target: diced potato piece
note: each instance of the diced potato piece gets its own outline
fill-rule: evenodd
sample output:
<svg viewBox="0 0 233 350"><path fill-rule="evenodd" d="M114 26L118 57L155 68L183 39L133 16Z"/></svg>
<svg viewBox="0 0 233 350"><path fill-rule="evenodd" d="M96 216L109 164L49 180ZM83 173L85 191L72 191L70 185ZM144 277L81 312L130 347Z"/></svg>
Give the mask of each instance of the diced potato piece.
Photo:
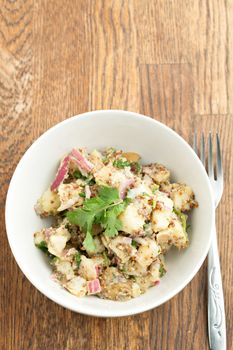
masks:
<svg viewBox="0 0 233 350"><path fill-rule="evenodd" d="M94 165L94 167L92 171L93 172L95 172L99 170L103 167L104 167L103 158L102 154L99 151L95 150L90 154L89 158L90 162Z"/></svg>
<svg viewBox="0 0 233 350"><path fill-rule="evenodd" d="M137 238L136 241L139 242L140 246L138 250L135 258L137 262L141 265L145 267L148 267L157 257L161 252L160 248L156 242L152 239L145 237L147 238Z"/></svg>
<svg viewBox="0 0 233 350"><path fill-rule="evenodd" d="M151 164L143 167L143 173L148 175L158 184L160 184L169 180L170 175L170 171L164 166L160 164L156 163L155 164Z"/></svg>
<svg viewBox="0 0 233 350"><path fill-rule="evenodd" d="M121 300L121 301L130 299L137 296L141 294L141 291L139 285L133 281L129 279L126 279L122 273L120 273L118 269L114 267L108 267L103 273L100 279L101 279L101 284L102 290L100 294L101 297L104 298L114 300Z"/></svg>
<svg viewBox="0 0 233 350"><path fill-rule="evenodd" d="M94 176L97 184L100 185L107 185L120 189L123 185L124 184L134 179L134 175L133 174L128 167L121 169L118 170L110 164L106 166L102 167L99 171L95 172Z"/></svg>
<svg viewBox="0 0 233 350"><path fill-rule="evenodd" d="M74 276L74 271L73 271L71 263L67 261L63 261L59 259L55 262L56 271L64 276L66 280L69 280L73 278Z"/></svg>
<svg viewBox="0 0 233 350"><path fill-rule="evenodd" d="M136 254L137 250L136 248L131 245L132 239L130 238L119 235L116 238L112 239L109 245L109 248L115 253L117 257L119 257L122 263L123 263L127 262L130 258Z"/></svg>
<svg viewBox="0 0 233 350"><path fill-rule="evenodd" d="M84 189L82 185L82 180L76 180L78 181L72 183L66 184L61 184L58 188L58 193L61 204L57 210L62 211L69 208L75 204L76 205L82 205L84 200L85 199L79 195L84 192Z"/></svg>
<svg viewBox="0 0 233 350"><path fill-rule="evenodd" d="M168 197L166 195L159 191L155 192L155 197L156 207L153 211L152 216L152 228L154 232L157 232L165 229L168 228L171 219L173 207L173 201Z"/></svg>
<svg viewBox="0 0 233 350"><path fill-rule="evenodd" d="M160 207L161 210L165 210L172 211L173 209L173 201L164 193L160 191L156 191L155 195L154 196L155 201L159 204L158 207Z"/></svg>
<svg viewBox="0 0 233 350"><path fill-rule="evenodd" d="M101 239L101 241L106 249L109 250L109 245L111 241L110 238L102 234L100 237Z"/></svg>
<svg viewBox="0 0 233 350"><path fill-rule="evenodd" d="M141 158L139 154L132 152L127 152L125 153L124 153L121 155L125 158L130 162L138 162L140 159Z"/></svg>
<svg viewBox="0 0 233 350"><path fill-rule="evenodd" d="M81 261L79 268L79 274L84 278L87 280L93 280L97 278L98 276L97 265L95 261L91 259L87 258L83 255L82 254Z"/></svg>
<svg viewBox="0 0 233 350"><path fill-rule="evenodd" d="M143 229L143 226L145 222L145 218L141 215L138 212L138 208L134 206L134 205L132 202L131 204L127 206L125 210L119 217L122 223L122 231L123 231L130 234L136 234L141 230Z"/></svg>
<svg viewBox="0 0 233 350"><path fill-rule="evenodd" d="M152 263L149 269L149 272L152 283L154 283L160 280L160 275L161 275L160 271L161 265L160 261L156 261Z"/></svg>
<svg viewBox="0 0 233 350"><path fill-rule="evenodd" d="M178 217L174 214L172 215L174 215L172 220L168 228L168 229L162 231L157 234L157 240L158 244L162 247L162 249L166 250L168 244L169 245L173 245L180 249L180 248L184 248L187 247L188 243L188 238L187 234L182 226L182 224Z"/></svg>
<svg viewBox="0 0 233 350"><path fill-rule="evenodd" d="M122 267L120 264L120 269L125 272L123 273L126 274L130 276L145 276L147 273L147 267L140 265L137 261L133 260L130 260L124 264L123 265Z"/></svg>
<svg viewBox="0 0 233 350"><path fill-rule="evenodd" d="M67 242L70 238L71 236L69 232L66 228L62 226L53 231L55 232L51 234L48 239L48 251L52 254L59 257L62 253L65 247Z"/></svg>
<svg viewBox="0 0 233 350"><path fill-rule="evenodd" d="M127 196L129 198L133 199L139 196L145 195L150 196L154 195L153 194L151 190L146 184L147 183L142 182L137 186L132 189L129 190Z"/></svg>
<svg viewBox="0 0 233 350"><path fill-rule="evenodd" d="M58 208L60 205L60 200L58 195L56 192L52 192L49 188L48 190L43 193L43 194L37 202L36 206L35 204L35 209L36 213L42 216L56 215L57 213Z"/></svg>
<svg viewBox="0 0 233 350"><path fill-rule="evenodd" d="M45 229L41 229L43 230L34 233L34 241L35 245L39 245L41 242L46 241L45 236Z"/></svg>
<svg viewBox="0 0 233 350"><path fill-rule="evenodd" d="M73 278L64 285L65 288L74 295L78 297L81 297L86 295L87 293L87 285L86 280L81 277L77 276L76 276Z"/></svg>
<svg viewBox="0 0 233 350"><path fill-rule="evenodd" d="M152 228L154 232L158 232L167 228L168 228L171 218L171 212L169 211L154 210L152 214Z"/></svg>
<svg viewBox="0 0 233 350"><path fill-rule="evenodd" d="M195 200L194 194L191 188L185 184L173 183L170 195L171 199L173 200L175 209L177 209L183 211L187 211L194 207L197 207L198 204Z"/></svg>

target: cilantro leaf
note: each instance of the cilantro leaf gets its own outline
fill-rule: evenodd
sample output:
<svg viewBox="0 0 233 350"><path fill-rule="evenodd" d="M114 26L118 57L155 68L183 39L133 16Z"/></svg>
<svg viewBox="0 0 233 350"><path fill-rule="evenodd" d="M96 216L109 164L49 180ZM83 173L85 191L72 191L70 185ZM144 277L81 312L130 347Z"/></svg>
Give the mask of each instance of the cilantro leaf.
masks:
<svg viewBox="0 0 233 350"><path fill-rule="evenodd" d="M119 194L118 189L105 186L101 186L99 190L99 196L105 203L105 204L109 203L110 204L118 200L119 200Z"/></svg>
<svg viewBox="0 0 233 350"><path fill-rule="evenodd" d="M92 212L87 211L82 208L78 208L78 209L66 213L66 216L70 223L76 225L77 225L82 229L86 231L87 230L92 226L94 218L94 214L90 213Z"/></svg>
<svg viewBox="0 0 233 350"><path fill-rule="evenodd" d="M119 197L118 189L105 186L101 186L98 192L98 196L88 199L84 200L83 207L67 213L66 215L70 223L77 225L86 233L86 237L83 243L84 248L89 251L93 251L95 249L95 245L92 236L92 230L93 224L100 224L103 229L106 236L112 237L118 234L118 231L122 229L122 224L118 217L122 213L129 202L126 198L123 202Z"/></svg>
<svg viewBox="0 0 233 350"><path fill-rule="evenodd" d="M118 233L122 228L122 224L118 217L124 210L127 204L126 202L122 202L122 203L108 209L105 213L104 217L102 218L101 225L105 230L104 232L105 236L112 237L116 236Z"/></svg>
<svg viewBox="0 0 233 350"><path fill-rule="evenodd" d="M85 239L83 242L83 245L86 250L92 252L94 251L96 247L95 246L93 238L90 231L87 231Z"/></svg>
<svg viewBox="0 0 233 350"><path fill-rule="evenodd" d="M114 166L121 169L122 168L130 166L130 162L126 160L120 159L118 159L113 162L113 166Z"/></svg>

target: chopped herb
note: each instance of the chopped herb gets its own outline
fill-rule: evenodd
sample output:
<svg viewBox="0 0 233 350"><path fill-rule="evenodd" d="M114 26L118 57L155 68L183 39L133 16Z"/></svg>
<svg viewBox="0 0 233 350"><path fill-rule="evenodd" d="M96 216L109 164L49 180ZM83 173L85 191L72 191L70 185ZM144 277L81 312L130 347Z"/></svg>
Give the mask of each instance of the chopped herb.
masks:
<svg viewBox="0 0 233 350"><path fill-rule="evenodd" d="M128 272L127 271L125 266L123 266L125 265L121 266L120 271L122 271L124 273Z"/></svg>
<svg viewBox="0 0 233 350"><path fill-rule="evenodd" d="M107 255L105 251L103 252L104 264L105 266L109 266L110 264L110 260Z"/></svg>
<svg viewBox="0 0 233 350"><path fill-rule="evenodd" d="M90 186L95 185L95 181L93 177L91 175L90 177L86 179L86 184L88 184Z"/></svg>
<svg viewBox="0 0 233 350"><path fill-rule="evenodd" d="M159 185L155 184L153 184L152 187L152 192L154 193L158 191L159 189Z"/></svg>
<svg viewBox="0 0 233 350"><path fill-rule="evenodd" d="M45 253L49 252L48 251L47 243L44 241L39 242L41 243L36 244L36 247L43 251Z"/></svg>
<svg viewBox="0 0 233 350"><path fill-rule="evenodd" d="M78 250L74 257L75 258L75 262L78 269L79 268L81 261L81 254Z"/></svg>
<svg viewBox="0 0 233 350"><path fill-rule="evenodd" d="M43 251L46 254L50 260L50 261L55 258L55 255L51 254L48 250L47 243L44 241L42 241L38 244L36 244L36 247Z"/></svg>
<svg viewBox="0 0 233 350"><path fill-rule="evenodd" d="M163 265L160 265L159 271L160 275L160 278L164 276L166 272L166 270Z"/></svg>
<svg viewBox="0 0 233 350"><path fill-rule="evenodd" d="M129 278L135 282L136 282L136 276L130 275L129 274Z"/></svg>
<svg viewBox="0 0 233 350"><path fill-rule="evenodd" d="M120 159L118 159L114 161L113 164L115 167L122 169L122 168L130 166L130 162L129 162L126 160Z"/></svg>
<svg viewBox="0 0 233 350"><path fill-rule="evenodd" d="M77 179L83 179L84 178L80 171L79 170L75 170L73 174L73 176Z"/></svg>
<svg viewBox="0 0 233 350"><path fill-rule="evenodd" d="M173 210L175 213L179 218L181 222L183 228L186 233L187 225L187 220L188 216L183 213L179 210L174 208Z"/></svg>
<svg viewBox="0 0 233 350"><path fill-rule="evenodd" d="M56 256L52 256L50 260L50 265L54 265L52 266L56 265L57 261L58 263L60 259L58 259L60 258Z"/></svg>
<svg viewBox="0 0 233 350"><path fill-rule="evenodd" d="M136 248L137 246L137 242L134 240L133 239L131 245Z"/></svg>
<svg viewBox="0 0 233 350"><path fill-rule="evenodd" d="M119 197L118 189L105 186L101 186L96 197L91 198L84 201L83 207L67 213L67 217L70 223L77 225L86 233L86 237L83 243L84 248L89 251L93 251L95 248L94 242L92 236L92 230L93 224L99 224L105 229L104 234L109 237L112 237L118 234L118 232L122 227L121 221L117 218L124 210L127 205L130 202L126 200L122 201Z"/></svg>
<svg viewBox="0 0 233 350"><path fill-rule="evenodd" d="M86 197L84 192L81 192L79 195L80 197L85 198Z"/></svg>

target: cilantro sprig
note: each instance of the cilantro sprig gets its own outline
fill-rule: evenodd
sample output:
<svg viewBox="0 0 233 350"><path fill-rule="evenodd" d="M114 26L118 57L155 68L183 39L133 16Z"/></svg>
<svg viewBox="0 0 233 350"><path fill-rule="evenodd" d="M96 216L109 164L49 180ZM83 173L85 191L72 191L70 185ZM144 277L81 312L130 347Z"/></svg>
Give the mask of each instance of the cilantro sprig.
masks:
<svg viewBox="0 0 233 350"><path fill-rule="evenodd" d="M83 243L84 248L89 251L95 251L95 246L92 235L92 230L93 224L100 224L104 230L104 234L109 237L112 237L118 234L118 231L121 230L122 226L121 222L118 217L124 210L130 200L123 200L119 198L119 194L117 189L105 186L101 186L96 197L85 200L82 208L79 208L73 211L67 212L66 216L70 223L78 226L87 234Z"/></svg>

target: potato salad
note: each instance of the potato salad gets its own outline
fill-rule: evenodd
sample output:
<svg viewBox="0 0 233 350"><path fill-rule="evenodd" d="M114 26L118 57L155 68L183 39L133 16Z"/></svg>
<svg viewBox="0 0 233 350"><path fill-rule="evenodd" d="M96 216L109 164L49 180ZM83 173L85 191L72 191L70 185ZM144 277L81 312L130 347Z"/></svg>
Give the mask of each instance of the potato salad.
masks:
<svg viewBox="0 0 233 350"><path fill-rule="evenodd" d="M193 191L189 186L183 183L171 183L170 178L170 172L165 166L157 163L142 165L138 154L109 148L102 151L95 150L89 153L85 148L79 149L75 148L62 158L53 182L38 200L35 206L36 213L42 217L54 217L53 225L34 233L34 241L36 246L45 253L52 270L51 278L75 296L95 295L101 298L122 301L136 297L144 293L149 288L158 284L166 272L165 256L172 246L181 249L187 248L189 243L187 231L187 213L197 205Z"/></svg>

